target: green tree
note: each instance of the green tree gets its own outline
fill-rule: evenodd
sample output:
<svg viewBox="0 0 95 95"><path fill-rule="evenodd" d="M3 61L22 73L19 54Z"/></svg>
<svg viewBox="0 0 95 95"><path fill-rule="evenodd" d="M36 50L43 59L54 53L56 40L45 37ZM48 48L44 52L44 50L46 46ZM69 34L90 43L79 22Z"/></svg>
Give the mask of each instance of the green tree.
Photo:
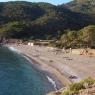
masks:
<svg viewBox="0 0 95 95"><path fill-rule="evenodd" d="M81 37L84 43L87 44L88 48L89 47L95 46L95 26L93 25L89 25L91 26L85 27L81 30L82 34L82 37Z"/></svg>

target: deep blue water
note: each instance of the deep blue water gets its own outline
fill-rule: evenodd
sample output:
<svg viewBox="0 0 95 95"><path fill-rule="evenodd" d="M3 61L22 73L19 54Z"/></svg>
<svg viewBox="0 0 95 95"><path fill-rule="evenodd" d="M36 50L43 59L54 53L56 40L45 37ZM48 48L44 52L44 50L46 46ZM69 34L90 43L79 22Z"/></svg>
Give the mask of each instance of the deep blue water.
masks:
<svg viewBox="0 0 95 95"><path fill-rule="evenodd" d="M46 93L51 91L54 90L54 89L50 83L48 81L44 73L41 72L43 71L38 70L31 65L24 57L19 54L18 54L15 52L10 51L7 47L4 47L0 46L0 95L45 95Z"/></svg>

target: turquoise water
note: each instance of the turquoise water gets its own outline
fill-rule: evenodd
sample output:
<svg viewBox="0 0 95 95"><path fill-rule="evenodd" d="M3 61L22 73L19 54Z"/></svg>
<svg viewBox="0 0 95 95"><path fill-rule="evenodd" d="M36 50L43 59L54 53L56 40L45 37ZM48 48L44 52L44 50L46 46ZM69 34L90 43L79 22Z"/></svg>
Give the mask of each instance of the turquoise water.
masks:
<svg viewBox="0 0 95 95"><path fill-rule="evenodd" d="M31 65L24 57L16 53L11 51L6 47L4 47L0 46L0 95L45 95L46 93L51 91L54 90L54 89L50 83L48 81L44 73L43 73L39 70L38 70Z"/></svg>

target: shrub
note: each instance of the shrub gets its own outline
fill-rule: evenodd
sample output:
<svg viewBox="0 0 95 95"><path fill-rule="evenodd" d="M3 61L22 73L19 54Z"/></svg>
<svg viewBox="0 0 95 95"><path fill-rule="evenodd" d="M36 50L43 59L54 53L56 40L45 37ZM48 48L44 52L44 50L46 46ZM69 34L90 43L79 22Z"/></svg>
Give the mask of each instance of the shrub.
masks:
<svg viewBox="0 0 95 95"><path fill-rule="evenodd" d="M83 84L87 83L88 85L89 86L94 84L95 82L95 80L93 78L89 77L88 78L82 81L81 83Z"/></svg>
<svg viewBox="0 0 95 95"><path fill-rule="evenodd" d="M89 77L88 78L80 82L71 84L70 86L69 84L69 89L67 91L63 91L61 95L74 95L78 94L80 90L85 89L84 84L87 84L87 86L93 85L95 82L95 80L93 78Z"/></svg>
<svg viewBox="0 0 95 95"><path fill-rule="evenodd" d="M80 92L78 91L74 91L69 90L62 92L62 94L60 95L71 95L78 94Z"/></svg>
<svg viewBox="0 0 95 95"><path fill-rule="evenodd" d="M60 95L71 95L68 93L70 93L69 89L68 91L61 92L63 93Z"/></svg>
<svg viewBox="0 0 95 95"><path fill-rule="evenodd" d="M83 84L81 83L74 83L70 85L70 90L73 91L78 91L82 89L84 89Z"/></svg>

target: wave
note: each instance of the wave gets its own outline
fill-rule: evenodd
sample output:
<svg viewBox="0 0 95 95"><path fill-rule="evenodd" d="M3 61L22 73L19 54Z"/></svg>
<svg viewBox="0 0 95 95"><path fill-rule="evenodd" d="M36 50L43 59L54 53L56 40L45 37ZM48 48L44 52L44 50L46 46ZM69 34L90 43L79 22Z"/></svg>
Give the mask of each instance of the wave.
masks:
<svg viewBox="0 0 95 95"><path fill-rule="evenodd" d="M49 82L53 85L55 90L58 90L56 84L54 80L48 76L46 76Z"/></svg>
<svg viewBox="0 0 95 95"><path fill-rule="evenodd" d="M22 53L20 51L13 47L7 46L9 50L10 50L17 53Z"/></svg>
<svg viewBox="0 0 95 95"><path fill-rule="evenodd" d="M57 87L56 83L53 79L48 76L46 76L48 80L53 86L56 91L58 90ZM20 51L17 49L13 47L9 46L7 46L9 50L10 50L17 53L22 54L21 51ZM23 57L25 57L28 61L32 63L31 61L27 56L23 55Z"/></svg>

